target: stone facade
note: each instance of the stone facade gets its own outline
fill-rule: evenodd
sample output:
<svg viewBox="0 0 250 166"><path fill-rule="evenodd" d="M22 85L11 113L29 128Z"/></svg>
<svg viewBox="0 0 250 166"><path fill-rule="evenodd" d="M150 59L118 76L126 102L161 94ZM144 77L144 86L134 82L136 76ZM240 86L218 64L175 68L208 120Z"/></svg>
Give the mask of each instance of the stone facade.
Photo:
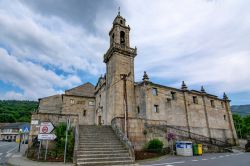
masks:
<svg viewBox="0 0 250 166"><path fill-rule="evenodd" d="M39 100L39 104L38 113L45 113L64 114L69 114L78 115L79 119L79 124L82 125L91 125L95 124L95 105L94 86L91 84L89 82L78 87L68 90L65 91L65 94L57 95L52 96L40 99Z"/></svg>
<svg viewBox="0 0 250 166"><path fill-rule="evenodd" d="M75 88L65 91L65 94L48 97L39 100L39 107L38 112L43 113L68 114L78 115L80 125L111 125L112 120L116 118L123 118L123 120L117 120L122 131L124 128L124 118L126 110L128 114L128 134L129 138L133 143L137 149L141 149L145 142L154 137L158 137L166 141L165 135L167 131L153 130L148 130L144 125L148 123L161 126L162 124L180 129L188 134L190 139L192 135L200 135L206 139L218 139L222 141L233 143L237 143L237 137L233 123L229 100L225 94L222 100L216 96L206 93L203 87L198 91L188 89L183 81L182 87L178 89L157 84L150 81L148 76L145 71L142 82L134 82L134 59L137 54L137 49L130 47L129 37L130 27L126 24L126 20L118 14L109 33L110 39L110 47L104 55L104 62L106 65L106 74L100 77L95 87L91 84L87 83ZM146 137L144 131L149 131Z"/></svg>

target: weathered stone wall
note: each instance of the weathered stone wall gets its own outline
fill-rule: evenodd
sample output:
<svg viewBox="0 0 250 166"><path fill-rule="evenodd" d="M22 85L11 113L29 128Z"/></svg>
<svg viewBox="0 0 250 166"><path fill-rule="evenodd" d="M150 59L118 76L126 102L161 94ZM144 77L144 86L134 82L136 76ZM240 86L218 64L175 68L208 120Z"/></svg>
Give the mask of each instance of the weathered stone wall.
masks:
<svg viewBox="0 0 250 166"><path fill-rule="evenodd" d="M107 93L107 103L106 101L108 114L107 120L109 124L114 117L119 117L124 116L125 105L124 100L124 93L123 84L124 84L121 78L120 74L126 74L131 73L129 77L127 79L127 93L128 113L130 117L134 117L135 111L134 87L134 58L128 56L122 55L118 53L114 53L114 54L107 63L107 81L106 85Z"/></svg>
<svg viewBox="0 0 250 166"><path fill-rule="evenodd" d="M40 124L42 122L50 122L55 126L56 126L60 123L66 123L68 118L70 118L72 128L79 124L79 120L78 115L70 114L65 114L59 113L61 114L51 113L33 113L31 117L31 121L33 120L37 120L39 122L36 126L36 124L31 124L30 128L29 137L29 148L32 144L32 140L39 134Z"/></svg>
<svg viewBox="0 0 250 166"><path fill-rule="evenodd" d="M79 117L79 124L82 125L93 125L95 121L95 98L82 97L78 96L68 95L63 95L63 102L62 113L65 114L77 114Z"/></svg>
<svg viewBox="0 0 250 166"><path fill-rule="evenodd" d="M39 99L39 109L38 107L39 112L44 113L61 113L62 109L62 95L53 95L55 96L44 97L46 98Z"/></svg>
<svg viewBox="0 0 250 166"><path fill-rule="evenodd" d="M166 121L168 125L175 126L184 127L191 132L196 134L200 134L204 136L218 139L226 141L237 139L237 135L233 133L235 132L232 120L231 111L227 109L228 102L211 95L204 94L193 91L181 91L181 90L163 86L158 86L154 84L150 84L146 84L136 85L135 89L136 107L140 110L136 117L140 118L144 118L149 120L153 120ZM196 96L198 103L193 103L193 96ZM154 112L154 105L158 105L158 112ZM157 95L153 94L152 91L155 87L157 90ZM173 99L171 92L176 94ZM214 105L211 104L211 100L213 101Z"/></svg>
<svg viewBox="0 0 250 166"><path fill-rule="evenodd" d="M108 112L106 108L107 104L106 106L106 90L105 83L101 82L103 83L98 88L96 94L96 99L95 97L96 102L95 115L95 123L98 124L99 124L99 117L101 117L101 123L105 125L110 124L110 121L109 123L107 119L108 117Z"/></svg>

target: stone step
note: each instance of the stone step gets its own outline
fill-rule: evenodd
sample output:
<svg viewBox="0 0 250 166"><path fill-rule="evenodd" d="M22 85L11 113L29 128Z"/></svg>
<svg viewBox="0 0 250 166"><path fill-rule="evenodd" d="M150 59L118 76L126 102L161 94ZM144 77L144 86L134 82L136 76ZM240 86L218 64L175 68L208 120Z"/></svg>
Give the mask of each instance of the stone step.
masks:
<svg viewBox="0 0 250 166"><path fill-rule="evenodd" d="M125 148L123 147L110 147L106 148L98 147L92 148L91 146L90 148L86 147L79 147L78 150L81 151L99 151L114 150L122 150Z"/></svg>
<svg viewBox="0 0 250 166"><path fill-rule="evenodd" d="M103 140L108 139L112 139L117 140L118 138L114 136L100 136L96 137L92 136L94 137L88 136L81 136L78 138L85 140L83 139L88 140L86 139L91 140L101 140L99 139Z"/></svg>
<svg viewBox="0 0 250 166"><path fill-rule="evenodd" d="M79 137L79 142L77 154L77 165L91 165L95 166L102 165L122 165L133 164L134 162L132 158L130 156L129 152L120 141L113 131L111 127L109 126L80 126Z"/></svg>
<svg viewBox="0 0 250 166"><path fill-rule="evenodd" d="M81 134L78 136L83 137L93 137L93 136L97 137L102 136L107 136L105 137L110 136L115 136L114 133L97 133L99 134L95 133L91 133L93 134Z"/></svg>
<svg viewBox="0 0 250 166"><path fill-rule="evenodd" d="M119 144L114 145L110 144L111 145L79 145L79 148L99 148L97 147L104 148L125 148L123 145Z"/></svg>
<svg viewBox="0 0 250 166"><path fill-rule="evenodd" d="M122 143L118 141L116 142L93 142L95 143L89 142L80 142L79 145L122 145Z"/></svg>
<svg viewBox="0 0 250 166"><path fill-rule="evenodd" d="M95 154L107 154L122 153L128 153L128 150L122 149L124 150L112 150L98 151L99 150L91 151L79 151L78 150L77 155L81 155L84 154L82 155L88 154L92 154L90 155Z"/></svg>
<svg viewBox="0 0 250 166"><path fill-rule="evenodd" d="M92 162L77 162L77 165L80 166L97 166L110 165L108 166L117 165L126 165L133 164L133 161L129 160L125 160L121 161L108 161Z"/></svg>
<svg viewBox="0 0 250 166"><path fill-rule="evenodd" d="M124 153L117 153L103 154L78 154L78 156L76 156L80 159L81 158L98 158L113 157L129 157L129 154L126 152L122 152Z"/></svg>
<svg viewBox="0 0 250 166"><path fill-rule="evenodd" d="M116 142L120 140L118 139L91 139L93 140L87 139L81 139L81 137L79 143L84 142L101 142L105 143L112 142Z"/></svg>
<svg viewBox="0 0 250 166"><path fill-rule="evenodd" d="M103 161L120 161L127 160L131 160L131 158L129 157L107 157L101 158L97 157L95 158L83 158L77 159L77 162L85 162L96 161L94 162Z"/></svg>
<svg viewBox="0 0 250 166"><path fill-rule="evenodd" d="M79 142L79 146L81 143L81 145L90 144L101 144L99 145L104 144L121 144L121 142L117 142L111 141L113 142L105 141L93 141L89 142L85 141L87 142Z"/></svg>

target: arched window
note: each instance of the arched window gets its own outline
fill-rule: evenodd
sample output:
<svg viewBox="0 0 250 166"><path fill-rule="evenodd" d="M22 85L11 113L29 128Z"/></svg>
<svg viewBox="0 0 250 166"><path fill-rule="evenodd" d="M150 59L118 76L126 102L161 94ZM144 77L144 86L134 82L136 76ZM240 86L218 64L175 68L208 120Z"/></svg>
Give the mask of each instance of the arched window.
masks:
<svg viewBox="0 0 250 166"><path fill-rule="evenodd" d="M125 33L126 32L122 31L120 33L120 44L125 45Z"/></svg>

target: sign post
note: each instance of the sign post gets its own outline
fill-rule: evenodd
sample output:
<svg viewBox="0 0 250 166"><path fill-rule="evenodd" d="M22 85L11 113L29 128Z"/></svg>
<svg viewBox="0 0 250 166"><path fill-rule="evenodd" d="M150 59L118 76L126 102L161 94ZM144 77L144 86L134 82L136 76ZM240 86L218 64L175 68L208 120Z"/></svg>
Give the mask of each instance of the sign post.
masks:
<svg viewBox="0 0 250 166"><path fill-rule="evenodd" d="M56 135L54 134L49 134L53 131L54 127L52 123L50 122L41 122L40 126L40 130L38 136L38 140L40 140L40 144L39 149L38 159L40 158L40 154L41 144L42 140L46 140L46 144L45 159L44 157L45 161L47 159L48 143L49 140L53 140L56 139Z"/></svg>
<svg viewBox="0 0 250 166"><path fill-rule="evenodd" d="M38 161L40 157L40 152L41 148L42 140L40 140L39 148L38 157Z"/></svg>
<svg viewBox="0 0 250 166"><path fill-rule="evenodd" d="M48 144L48 139L46 142L46 146L45 157L45 162L47 158L47 154Z"/></svg>
<svg viewBox="0 0 250 166"><path fill-rule="evenodd" d="M20 129L19 132L19 145L18 152L20 152L21 145L22 137L21 139L22 135L22 129Z"/></svg>

